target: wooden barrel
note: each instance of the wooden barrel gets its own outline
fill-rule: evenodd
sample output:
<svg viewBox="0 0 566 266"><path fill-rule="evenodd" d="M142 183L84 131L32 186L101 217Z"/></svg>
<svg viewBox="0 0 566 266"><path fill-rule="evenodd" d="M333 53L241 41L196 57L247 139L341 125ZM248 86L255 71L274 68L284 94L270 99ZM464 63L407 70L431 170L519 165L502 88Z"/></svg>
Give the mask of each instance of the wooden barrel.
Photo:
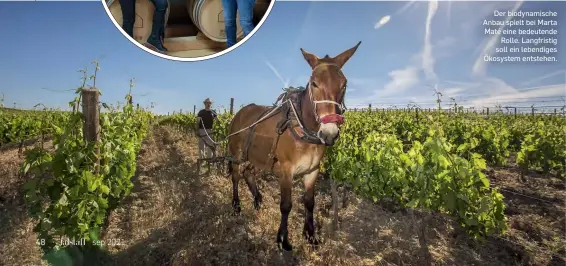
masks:
<svg viewBox="0 0 566 266"><path fill-rule="evenodd" d="M253 19L254 25L258 25L261 20L266 14L268 9L271 2L270 0L256 0L253 11Z"/></svg>
<svg viewBox="0 0 566 266"><path fill-rule="evenodd" d="M219 42L227 42L222 4L222 0L187 0L187 10L194 24L204 35L212 40ZM239 13L236 18L237 28L237 38L240 38L244 35L239 22Z"/></svg>
<svg viewBox="0 0 566 266"><path fill-rule="evenodd" d="M134 26L133 36L135 40L141 43L145 43L150 35L151 33L153 22L153 15L155 8L154 4L148 0L136 0L135 8L136 16ZM117 22L121 27L123 22L121 6L120 5L119 0L109 0L106 2L112 15ZM169 4L165 16L165 25L167 25L170 9Z"/></svg>

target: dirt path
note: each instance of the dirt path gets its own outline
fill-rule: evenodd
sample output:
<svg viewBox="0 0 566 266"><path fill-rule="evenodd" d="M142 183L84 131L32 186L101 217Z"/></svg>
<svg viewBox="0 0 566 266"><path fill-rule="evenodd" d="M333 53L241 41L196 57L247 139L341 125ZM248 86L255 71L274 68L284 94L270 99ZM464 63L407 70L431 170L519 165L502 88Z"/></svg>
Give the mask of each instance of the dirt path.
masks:
<svg viewBox="0 0 566 266"><path fill-rule="evenodd" d="M328 180L320 180L317 193L315 215L317 231L323 243L317 250L312 251L302 238L304 209L300 200L303 189L300 182L296 182L293 192L293 208L289 224L292 242L295 248L292 253L282 253L275 247L275 237L279 223L279 189L276 180L259 180L259 185L264 197L264 204L260 212L255 212L252 207L252 199L244 181L239 184L243 207L242 215L238 217L231 216L231 180L218 175L197 176L195 172L196 140L169 128L159 128L146 142L139 164L139 177L135 182L136 188L128 204L113 215L107 239L118 239L126 245L110 247L116 264L141 265L371 265L422 265L428 252L434 264L455 265L514 265L519 264L562 265L564 255L555 255L542 243L520 241L516 244L505 238L490 239L484 246L472 241L456 229L451 219L438 215L431 215L424 230L426 249L421 248L421 240L418 236L422 227L420 214L415 219L404 210L395 210L377 205L348 193L340 212L341 230L333 237L330 228L330 217L331 203ZM524 232L514 227L510 232L516 235ZM510 221L523 218L511 216ZM557 214L564 213L564 209L559 208ZM558 193L553 196L559 199L562 194ZM527 244L531 245L531 250L524 248ZM547 219L558 218L555 214Z"/></svg>
<svg viewBox="0 0 566 266"><path fill-rule="evenodd" d="M347 195L341 201L340 220L341 228L335 236L330 229L330 214L331 206L329 182L323 179L318 181L315 212L315 225L322 242L318 250L312 250L301 237L305 209L300 201L303 189L298 179L293 191L293 208L289 221L290 238L294 248L293 252L280 252L275 245L275 238L279 223L279 189L276 180L257 180L265 200L260 212L253 211L251 195L244 182L240 183L240 195L242 202L242 215L232 216L230 179L219 175L197 176L195 162L197 155L196 140L168 127L157 127L147 139L138 158L138 166L132 193L118 209L112 212L104 239L115 244L107 247L110 253L103 265L401 265L423 265L426 257L430 256L434 265L564 265L564 246L554 247L558 244L564 244L564 236L556 233L564 232L564 188L554 181L534 181L530 190L533 196L545 197L554 203L547 212L534 210L533 205L509 193L509 219L513 226L522 221L522 227L514 226L507 237L490 239L482 245L470 240L450 219L440 215L430 215L427 224L422 226L420 213L413 216L405 211L363 200L349 192L340 191L340 195ZM508 179L517 178L507 170L496 170L489 174L498 185L514 191L527 192ZM27 265L39 261L34 252L29 253L37 260L24 260L23 256L16 256L17 250L10 249L3 254L16 258L6 265Z"/></svg>
<svg viewBox="0 0 566 266"><path fill-rule="evenodd" d="M19 148L16 146L12 148L0 151L0 265L41 265L41 251L36 243L37 236L33 231L34 224L27 214L27 208L24 201L23 192L23 185L26 179L20 173L20 167L24 160L24 155L17 152ZM52 144L49 140L44 147L48 149L53 149ZM32 148L35 143L28 143L24 150Z"/></svg>

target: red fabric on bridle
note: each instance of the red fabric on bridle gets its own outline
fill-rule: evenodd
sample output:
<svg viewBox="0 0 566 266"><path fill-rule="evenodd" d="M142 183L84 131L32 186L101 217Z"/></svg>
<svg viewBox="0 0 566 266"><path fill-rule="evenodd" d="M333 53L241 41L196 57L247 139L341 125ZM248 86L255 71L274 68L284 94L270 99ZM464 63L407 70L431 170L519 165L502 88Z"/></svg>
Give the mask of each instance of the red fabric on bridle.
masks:
<svg viewBox="0 0 566 266"><path fill-rule="evenodd" d="M331 123L335 123L338 125L340 125L344 123L344 116L336 114L330 114L332 115L327 115L321 118L321 122L322 124Z"/></svg>

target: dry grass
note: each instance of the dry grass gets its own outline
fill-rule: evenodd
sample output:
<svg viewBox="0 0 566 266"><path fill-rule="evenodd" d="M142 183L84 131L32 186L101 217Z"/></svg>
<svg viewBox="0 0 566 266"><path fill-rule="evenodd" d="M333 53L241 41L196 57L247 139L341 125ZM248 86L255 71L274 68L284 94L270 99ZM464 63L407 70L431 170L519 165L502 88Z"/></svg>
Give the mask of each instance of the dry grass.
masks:
<svg viewBox="0 0 566 266"><path fill-rule="evenodd" d="M346 189L341 188L340 229L334 235L330 229L331 204L328 180L321 179L318 184L315 212L315 225L322 242L318 249L312 250L302 238L304 208L299 200L303 189L298 181L293 192L293 208L289 221L290 239L294 247L293 252L280 252L275 245L275 238L279 223L279 189L275 179L259 179L258 183L264 196L264 204L259 212L253 211L251 194L244 182L239 183L243 209L241 216L232 216L231 201L231 180L218 174L197 176L195 163L196 155L196 140L167 127L157 128L145 141L138 160L138 168L132 193L119 208L111 213L104 239L121 244L107 247L109 253L97 264L104 265L423 265L426 256L430 256L434 265L564 265L564 187L560 180L534 177L526 184L517 183L516 173L509 169L496 169L488 173L495 184L508 190L530 195L537 198L547 199L550 203L541 203L537 200L525 201L524 197L504 192L509 206L509 219L513 228L506 236L490 239L483 244L469 240L448 217L437 215L412 214L402 209L361 199ZM31 265L39 262L39 251L34 242L35 236L28 230L20 235L31 241L16 243L15 237L7 238L8 246L0 247L0 265ZM18 164L18 160L3 154L0 158L0 162L9 161ZM7 226L12 234L22 229ZM421 221L428 216L426 224Z"/></svg>
<svg viewBox="0 0 566 266"><path fill-rule="evenodd" d="M36 234L32 231L35 224L28 216L22 193L23 189L22 187L26 177L20 174L20 166L24 159L24 155L18 153L18 147L0 152L0 265L38 265L42 263L40 258L41 252L36 243ZM48 149L52 149L52 143L48 142L43 146ZM34 146L28 146L23 149L31 148Z"/></svg>

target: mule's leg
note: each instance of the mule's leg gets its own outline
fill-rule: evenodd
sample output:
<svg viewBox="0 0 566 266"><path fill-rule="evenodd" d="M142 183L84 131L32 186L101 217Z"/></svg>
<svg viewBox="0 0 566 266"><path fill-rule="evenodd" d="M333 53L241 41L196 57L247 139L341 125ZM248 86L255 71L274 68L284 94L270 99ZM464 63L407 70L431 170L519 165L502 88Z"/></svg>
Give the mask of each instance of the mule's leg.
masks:
<svg viewBox="0 0 566 266"><path fill-rule="evenodd" d="M248 172L244 177L251 193L254 198L254 208L258 211L261 207L262 200L262 196L257 186L255 176Z"/></svg>
<svg viewBox="0 0 566 266"><path fill-rule="evenodd" d="M284 173L280 178L280 194L281 200L280 205L281 219L279 228L277 236L277 243L279 247L284 249L287 251L292 251L292 246L288 239L288 216L291 211L292 207L292 174Z"/></svg>
<svg viewBox="0 0 566 266"><path fill-rule="evenodd" d="M233 204L234 214L237 215L241 213L240 201L238 193L238 185L241 178L240 169L239 171L240 165L238 164L233 164L234 168L231 175L232 175L233 191Z"/></svg>
<svg viewBox="0 0 566 266"><path fill-rule="evenodd" d="M305 210L305 220L303 234L307 240L311 245L318 245L318 241L315 235L314 223L313 218L313 213L315 202L315 188L316 180L319 172L318 169L310 173L304 175L304 179L305 193L303 199Z"/></svg>

